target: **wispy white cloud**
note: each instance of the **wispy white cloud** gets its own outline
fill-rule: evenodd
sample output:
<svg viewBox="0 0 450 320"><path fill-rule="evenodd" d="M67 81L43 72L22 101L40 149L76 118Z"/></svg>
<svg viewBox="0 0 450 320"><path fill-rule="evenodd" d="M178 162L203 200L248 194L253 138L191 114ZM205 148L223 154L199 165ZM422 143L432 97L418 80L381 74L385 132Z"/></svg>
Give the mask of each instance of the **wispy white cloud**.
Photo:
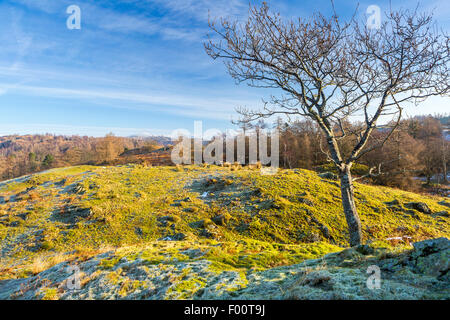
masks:
<svg viewBox="0 0 450 320"><path fill-rule="evenodd" d="M32 9L36 9L42 11L46 13L54 13L61 9L61 5L63 5L69 2L68 0L60 0L56 1L52 0L15 0L16 3L24 5Z"/></svg>
<svg viewBox="0 0 450 320"><path fill-rule="evenodd" d="M23 15L20 11L14 10L10 10L10 18L11 20L9 37L11 42L5 45L10 47L5 49L14 51L13 57L8 64L8 66L4 69L10 73L17 73L19 69L23 66L23 59L27 54L31 47L33 42L33 38L23 32L21 26L21 22ZM0 87L0 96L7 93L8 88L4 87ZM11 83L12 87L13 86L21 82L24 79L20 79Z"/></svg>
<svg viewBox="0 0 450 320"><path fill-rule="evenodd" d="M142 14L134 14L134 15L117 12L111 9L104 8L100 6L87 3L85 3L81 6L83 15L83 22L93 27L116 33L139 33L147 35L154 35L161 31L162 27L157 19L152 17L148 17Z"/></svg>
<svg viewBox="0 0 450 320"><path fill-rule="evenodd" d="M85 126L80 126L37 123L29 123L25 124L8 124L0 126L0 135L23 134L43 134L48 133L62 135L74 135L103 136L111 132L118 136L130 136L134 135L143 136L158 136L163 135L167 136L171 134L171 131L151 128L137 128L119 127Z"/></svg>
<svg viewBox="0 0 450 320"><path fill-rule="evenodd" d="M436 0L434 1L427 1L425 5L424 6L425 10L429 12L433 12L434 17L437 19L440 24L445 24L447 28L450 27L450 2L447 0Z"/></svg>
<svg viewBox="0 0 450 320"><path fill-rule="evenodd" d="M235 0L156 0L150 2L155 2L169 9L173 14L184 15L188 15L200 21L207 21L209 12L213 16L219 16L223 17L228 16L242 16L247 11L249 1Z"/></svg>
<svg viewBox="0 0 450 320"><path fill-rule="evenodd" d="M135 2L136 5L140 6L143 10L139 13L130 14L118 12L109 8L103 7L101 1L94 4L90 1L78 1L82 14L82 22L83 26L88 26L111 32L150 35L160 34L164 39L171 40L176 40L197 41L203 38L207 31L206 24L203 28L190 26L181 23L179 17L181 15L185 18L192 18L198 21L205 22L208 16L208 10L212 10L218 14L222 14L229 13L238 14L242 8L242 4L240 0L223 1L207 1L203 0L197 1L143 1ZM39 10L49 14L61 14L63 9L74 1L67 0L57 1L51 1L17 0L22 4L30 8ZM158 6L162 8L166 8L170 11L162 17L153 17L146 14L149 4Z"/></svg>
<svg viewBox="0 0 450 320"><path fill-rule="evenodd" d="M76 100L87 100L96 103L107 105L114 108L163 111L169 113L174 113L186 115L194 117L199 116L206 118L229 120L236 106L243 105L246 101L249 106L256 101L227 98L202 98L197 96L181 95L170 92L165 93L159 92L154 92L146 94L137 92L112 90L108 89L70 89L55 87L51 87L35 86L20 84L11 85L6 83L0 83L0 87L11 91L12 94L22 94L36 96L58 98Z"/></svg>

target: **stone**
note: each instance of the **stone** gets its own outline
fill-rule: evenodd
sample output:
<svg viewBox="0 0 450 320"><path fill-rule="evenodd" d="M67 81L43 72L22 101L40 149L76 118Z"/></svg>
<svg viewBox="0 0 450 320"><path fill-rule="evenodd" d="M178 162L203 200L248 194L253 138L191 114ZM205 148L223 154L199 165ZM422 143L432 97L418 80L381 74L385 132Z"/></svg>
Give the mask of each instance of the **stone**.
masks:
<svg viewBox="0 0 450 320"><path fill-rule="evenodd" d="M17 217L21 218L22 220L26 220L28 216L30 213L31 212L24 212L26 213L17 214Z"/></svg>
<svg viewBox="0 0 450 320"><path fill-rule="evenodd" d="M226 219L225 215L218 215L214 217L211 220L216 224L220 226L224 225L225 224L227 219Z"/></svg>
<svg viewBox="0 0 450 320"><path fill-rule="evenodd" d="M123 257L112 252L103 253L77 264L86 280L80 290L67 290L67 284L71 279L72 273L67 271L69 263L63 262L26 279L12 279L0 282L0 299L22 299L26 300L42 298L46 288L43 284L50 283L52 288L58 288L58 299L82 300L121 299L145 299L167 300L176 299L200 299L204 300L231 299L247 300L264 299L294 299L317 300L342 299L351 300L421 300L425 299L440 300L448 300L448 267L449 259L448 240L444 238L424 241L416 243L417 250L377 257L366 257L356 251L363 248L354 247L330 254L322 258L303 261L299 264L273 267L261 271L250 269L244 274L238 271L226 270L219 273L211 267L206 248L187 248L183 245L176 247L169 243L167 248L179 248L178 252L187 256L182 259L169 255L157 263L149 263L148 259L134 258L134 254ZM373 291L367 287L367 280L372 275L368 271L368 266L378 265L381 270L381 287ZM432 253L415 259L411 259L412 252L422 254L426 248L433 248ZM123 283L139 280L135 287L124 288ZM113 263L112 267L105 268L102 263L106 258ZM176 288L181 290L172 290L168 288ZM174 240L172 236L168 240Z"/></svg>
<svg viewBox="0 0 450 320"><path fill-rule="evenodd" d="M340 260L359 260L359 258L363 255L354 248L348 248L336 254Z"/></svg>
<svg viewBox="0 0 450 320"><path fill-rule="evenodd" d="M405 210L404 213L411 216L416 219L419 219L420 221L420 216L418 215L416 211L412 210Z"/></svg>
<svg viewBox="0 0 450 320"><path fill-rule="evenodd" d="M314 233L309 234L307 237L307 242L308 242L312 243L321 241L321 240L320 236L316 233L312 232Z"/></svg>
<svg viewBox="0 0 450 320"><path fill-rule="evenodd" d="M327 226L323 225L321 225L320 227L320 231L321 230L324 237L328 239L332 238L331 237L330 231L329 230Z"/></svg>
<svg viewBox="0 0 450 320"><path fill-rule="evenodd" d="M450 202L448 202L445 200L438 202L439 205L445 206L450 208Z"/></svg>
<svg viewBox="0 0 450 320"><path fill-rule="evenodd" d="M274 201L271 201L270 206L271 208L279 210L280 209L282 209L282 206Z"/></svg>
<svg viewBox="0 0 450 320"><path fill-rule="evenodd" d="M413 244L414 250L411 257L416 272L436 277L438 279L442 278L446 282L450 281L450 275L448 271L450 270L450 241L445 237L418 242Z"/></svg>
<svg viewBox="0 0 450 320"><path fill-rule="evenodd" d="M215 238L215 234L213 232L209 232L212 230L202 229L200 233L200 236L203 237L211 239Z"/></svg>
<svg viewBox="0 0 450 320"><path fill-rule="evenodd" d="M375 253L375 249L372 247L368 245L360 245L355 248L356 251L364 255L370 255Z"/></svg>
<svg viewBox="0 0 450 320"><path fill-rule="evenodd" d="M399 206L400 204L400 202L396 199L394 200L389 202L385 202L386 205L389 206Z"/></svg>
<svg viewBox="0 0 450 320"><path fill-rule="evenodd" d="M433 214L433 216L446 217L450 217L450 215L448 211L439 211L441 212L437 212Z"/></svg>
<svg viewBox="0 0 450 320"><path fill-rule="evenodd" d="M166 216L158 217L157 220L161 225L161 226L165 227L167 226L169 222L175 222L176 220L177 219L173 216L168 216L170 215Z"/></svg>
<svg viewBox="0 0 450 320"><path fill-rule="evenodd" d="M306 198L302 197L298 198L298 200L299 202L307 205L313 207L314 205L314 203L310 200Z"/></svg>
<svg viewBox="0 0 450 320"><path fill-rule="evenodd" d="M17 227L21 224L20 223L19 221L14 221L10 223L9 226L10 227Z"/></svg>
<svg viewBox="0 0 450 320"><path fill-rule="evenodd" d="M404 205L408 208L413 209L426 214L430 214L432 213L430 207L429 209L428 205L422 202L409 202L411 203L407 203Z"/></svg>
<svg viewBox="0 0 450 320"><path fill-rule="evenodd" d="M158 241L181 241L185 239L186 239L186 235L182 233L176 233L176 234L163 237L163 238L158 239Z"/></svg>
<svg viewBox="0 0 450 320"><path fill-rule="evenodd" d="M416 256L425 256L429 254L434 253L439 251L448 250L450 249L450 240L444 237L440 237L442 238L439 238L417 242L413 243L414 251L416 252L414 252Z"/></svg>
<svg viewBox="0 0 450 320"><path fill-rule="evenodd" d="M163 217L158 217L157 220L161 222L165 222L169 221L170 222L174 222L175 220L173 216L161 216Z"/></svg>
<svg viewBox="0 0 450 320"><path fill-rule="evenodd" d="M335 174L331 172L323 172L325 173L320 173L318 176L324 179L333 180L338 180L338 176Z"/></svg>
<svg viewBox="0 0 450 320"><path fill-rule="evenodd" d="M139 236L142 236L143 234L143 232L141 228L137 227L135 227L135 234Z"/></svg>
<svg viewBox="0 0 450 320"><path fill-rule="evenodd" d="M185 239L186 239L186 235L182 233L177 233L173 235L173 239L176 241L181 241Z"/></svg>
<svg viewBox="0 0 450 320"><path fill-rule="evenodd" d="M57 182L55 182L55 186L56 186L60 187L65 185L67 181L67 179L63 178L63 179Z"/></svg>
<svg viewBox="0 0 450 320"><path fill-rule="evenodd" d="M55 211L52 215L52 219L66 224L73 225L80 221L90 218L92 216L92 212L90 208L85 208L74 206L66 206L64 207L63 207L59 210Z"/></svg>
<svg viewBox="0 0 450 320"><path fill-rule="evenodd" d="M76 194L85 194L86 192L86 190L82 184L76 184L76 185L73 189L73 193Z"/></svg>
<svg viewBox="0 0 450 320"><path fill-rule="evenodd" d="M324 271L320 270L322 271L312 272L307 274L301 284L303 285L307 285L313 287L317 287L323 290L327 290L328 291L333 289L333 286L331 274L327 271Z"/></svg>

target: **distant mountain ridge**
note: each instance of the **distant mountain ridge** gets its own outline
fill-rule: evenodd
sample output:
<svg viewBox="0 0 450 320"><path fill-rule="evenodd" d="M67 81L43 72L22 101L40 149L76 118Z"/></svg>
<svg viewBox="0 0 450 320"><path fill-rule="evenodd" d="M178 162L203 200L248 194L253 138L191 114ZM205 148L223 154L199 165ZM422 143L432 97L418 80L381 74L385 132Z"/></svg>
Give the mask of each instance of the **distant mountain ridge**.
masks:
<svg viewBox="0 0 450 320"><path fill-rule="evenodd" d="M145 140L149 140L154 141L161 145L166 146L173 144L173 142L174 142L172 138L165 136L147 136L131 135L133 136L129 136L128 138L140 140L139 139Z"/></svg>

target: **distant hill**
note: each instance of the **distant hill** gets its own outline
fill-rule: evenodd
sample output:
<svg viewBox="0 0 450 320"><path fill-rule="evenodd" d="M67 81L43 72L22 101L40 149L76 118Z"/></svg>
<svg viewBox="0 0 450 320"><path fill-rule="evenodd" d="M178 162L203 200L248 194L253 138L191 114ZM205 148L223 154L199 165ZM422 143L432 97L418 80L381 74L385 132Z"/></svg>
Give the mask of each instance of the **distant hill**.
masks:
<svg viewBox="0 0 450 320"><path fill-rule="evenodd" d="M48 135L18 135L0 136L0 181L56 167L62 167L85 164L114 164L121 153L128 150L146 147L149 150L157 149L165 145L169 142L168 138L162 137L157 137L153 141L151 137L141 138L133 138L117 137L111 134L100 138L84 136L61 136L46 134Z"/></svg>
<svg viewBox="0 0 450 320"><path fill-rule="evenodd" d="M149 141L153 141L161 145L166 146L172 145L174 143L172 139L172 138L164 136L145 136L145 137L135 135L137 136L131 136L128 138L139 140Z"/></svg>

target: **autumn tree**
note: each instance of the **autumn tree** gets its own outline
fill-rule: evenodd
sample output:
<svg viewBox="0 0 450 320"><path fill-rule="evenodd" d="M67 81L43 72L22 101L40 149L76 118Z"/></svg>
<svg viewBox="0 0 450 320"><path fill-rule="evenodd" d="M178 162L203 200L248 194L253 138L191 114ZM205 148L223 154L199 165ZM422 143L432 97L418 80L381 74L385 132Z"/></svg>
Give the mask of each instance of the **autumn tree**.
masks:
<svg viewBox="0 0 450 320"><path fill-rule="evenodd" d="M36 153L32 152L30 152L28 156L29 165L31 172L33 172L37 170L38 166L37 158Z"/></svg>
<svg viewBox="0 0 450 320"><path fill-rule="evenodd" d="M47 154L43 160L42 162L42 166L47 168L51 167L54 161L55 160L53 155L51 154Z"/></svg>
<svg viewBox="0 0 450 320"><path fill-rule="evenodd" d="M98 162L107 163L109 163L114 160L117 156L117 155L123 151L123 149L119 149L119 144L117 140L118 139L113 133L109 133L103 138L99 140L96 146L96 153L98 158Z"/></svg>
<svg viewBox="0 0 450 320"><path fill-rule="evenodd" d="M443 176L443 181L446 182L448 151L448 146L449 142L446 140L441 122L437 118L430 116L415 119L415 131L416 138L420 141L422 141L425 147L423 151L419 156L421 161L424 165L423 172L427 179L427 183L430 184L432 177L436 175L439 177L440 172Z"/></svg>
<svg viewBox="0 0 450 320"><path fill-rule="evenodd" d="M243 121L249 122L280 115L306 117L317 123L326 139L326 151L329 159L339 172L343 209L347 222L352 246L361 244L362 239L361 224L355 203L353 181L351 174L351 166L367 153L383 145L401 119L403 105L407 102L418 102L430 96L447 94L449 90L449 38L434 27L432 15L405 10L387 12L380 27L376 30L357 20L343 21L335 14L328 18L318 12L307 19L302 18L286 20L279 14L269 12L267 4L263 3L261 7L250 7L248 20L243 23L225 18L210 21L209 25L214 35L205 44L206 53L214 59L222 59L225 63L229 73L238 83L246 81L250 86L273 89L273 95L261 110L238 109ZM378 130L380 121L385 115L395 118L394 124L384 138L367 149L367 143L373 132ZM349 132L341 125L343 121L358 115L364 119L361 125ZM339 141L353 134L354 144L348 153L340 150Z"/></svg>
<svg viewBox="0 0 450 320"><path fill-rule="evenodd" d="M294 168L298 167L302 168L313 169L314 167L325 163L326 159L320 148L323 138L317 125L309 119L295 120L288 122L283 121L280 117L277 120L276 127L279 132L280 159L282 167L289 168Z"/></svg>
<svg viewBox="0 0 450 320"><path fill-rule="evenodd" d="M420 156L425 149L424 144L420 141L413 138L408 132L408 126L403 123L391 134L391 138L379 149L366 155L362 160L371 167L377 169L371 176L373 182L382 185L399 188L406 190L416 191L420 186L419 181L415 179L416 173L420 172L423 168ZM383 139L387 132L379 131L372 135L377 137L373 139L375 144L378 139ZM369 141L368 146L372 145L372 141Z"/></svg>

